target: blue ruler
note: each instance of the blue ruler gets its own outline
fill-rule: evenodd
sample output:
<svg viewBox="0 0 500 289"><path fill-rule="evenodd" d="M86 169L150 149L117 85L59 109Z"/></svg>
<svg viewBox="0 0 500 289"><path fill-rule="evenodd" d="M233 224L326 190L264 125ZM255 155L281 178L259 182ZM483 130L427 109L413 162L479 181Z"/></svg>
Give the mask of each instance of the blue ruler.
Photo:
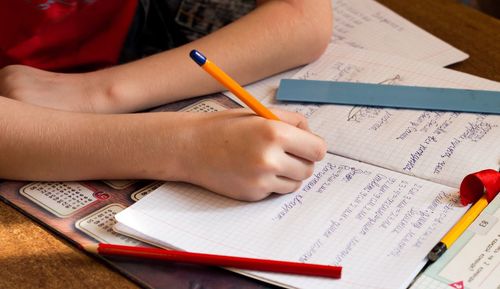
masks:
<svg viewBox="0 0 500 289"><path fill-rule="evenodd" d="M308 80L282 79L280 83L277 95L277 100L283 101L306 102L352 105L374 106L413 109L436 110L500 114L500 91L473 90L408 86L343 82Z"/></svg>

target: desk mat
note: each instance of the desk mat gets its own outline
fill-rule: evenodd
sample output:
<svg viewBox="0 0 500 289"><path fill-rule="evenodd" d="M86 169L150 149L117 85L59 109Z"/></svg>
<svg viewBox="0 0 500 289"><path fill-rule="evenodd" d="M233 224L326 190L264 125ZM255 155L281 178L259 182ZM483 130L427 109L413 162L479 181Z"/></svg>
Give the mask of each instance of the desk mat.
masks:
<svg viewBox="0 0 500 289"><path fill-rule="evenodd" d="M4 201L53 232L78 247L83 244L110 243L147 246L146 244L116 233L111 229L115 222L114 215L132 204L159 186L163 182L147 181L121 181L51 182L18 182L6 181L0 183L0 198ZM277 288L271 285L219 268L149 260L141 260L119 257L95 256L142 287L155 289L172 288L180 289L185 288L200 288L207 289L216 288L228 289L232 288L253 289ZM156 108L151 112L186 110L204 111L208 112L218 108L232 108L240 106L221 93L179 102Z"/></svg>

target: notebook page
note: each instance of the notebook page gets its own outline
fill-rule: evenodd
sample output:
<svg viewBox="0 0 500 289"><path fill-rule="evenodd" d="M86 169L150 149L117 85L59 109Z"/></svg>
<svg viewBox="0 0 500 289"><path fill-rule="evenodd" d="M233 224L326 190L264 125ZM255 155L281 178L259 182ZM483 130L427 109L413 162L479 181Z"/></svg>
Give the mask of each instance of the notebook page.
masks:
<svg viewBox="0 0 500 289"><path fill-rule="evenodd" d="M179 248L177 248L146 235L129 227L128 227L121 223L117 223L113 226L113 230L118 233L150 244L159 247L176 250L182 250ZM231 268L224 268L226 269L256 279L275 285L282 287L289 288L293 288L289 286L283 286L285 285L272 280L266 279L262 277L251 274L251 271L245 271L237 269Z"/></svg>
<svg viewBox="0 0 500 289"><path fill-rule="evenodd" d="M363 48L393 54L441 66L445 66L467 59L468 55L420 28L374 0L332 0L333 14L333 32L330 43L347 45L356 48ZM261 100L273 95L279 84L279 79L289 78L299 70L294 69L245 86L257 99ZM242 105L244 104L230 92L224 93Z"/></svg>
<svg viewBox="0 0 500 289"><path fill-rule="evenodd" d="M305 113L309 118L311 129L326 139L330 152L451 186L458 187L463 177L472 172L488 168L498 169L500 158L500 116L465 113L444 112L335 105L309 106L277 104L272 97L262 101L267 105ZM331 45L319 60L303 68L294 78L354 82L379 83L390 85L409 85L439 87L493 90L500 90L500 83L491 81L463 73L377 52L343 46Z"/></svg>
<svg viewBox="0 0 500 289"><path fill-rule="evenodd" d="M348 45L355 48L364 48L401 56L424 62L441 66L445 66L467 59L468 55L420 28L374 0L332 0L333 12L333 30L332 43Z"/></svg>
<svg viewBox="0 0 500 289"><path fill-rule="evenodd" d="M192 185L181 183L167 183L116 216L119 223L158 242L188 251L325 264L341 264L344 268L341 280L249 271L244 271L259 278L298 288L405 288L420 268L427 253L466 209L458 205L458 194L456 189L433 183L337 156L328 154L324 160L316 165L314 175L304 182L301 189L291 194L271 197L259 202L252 203L236 201L213 193Z"/></svg>

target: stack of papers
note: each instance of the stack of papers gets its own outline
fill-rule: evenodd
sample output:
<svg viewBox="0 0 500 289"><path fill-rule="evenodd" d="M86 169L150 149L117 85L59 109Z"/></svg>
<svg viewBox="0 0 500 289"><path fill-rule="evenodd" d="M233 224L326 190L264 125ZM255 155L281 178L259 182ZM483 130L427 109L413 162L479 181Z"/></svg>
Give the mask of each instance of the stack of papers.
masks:
<svg viewBox="0 0 500 289"><path fill-rule="evenodd" d="M461 179L469 173L486 168L497 169L500 156L500 116L475 114L327 105L303 105L278 103L274 97L280 78L308 79L495 90L500 90L499 83L440 67L466 59L467 55L422 30L376 2L369 0L334 0L334 34L329 48L319 60L307 66L281 74L246 87L266 105L303 113L309 120L312 130L324 137L329 146L329 152L323 161L317 164L313 175L295 192L281 196L272 196L260 202L248 203L230 199L189 184L168 182L116 216L115 231L159 246L198 252L344 266L341 280L251 271L237 271L243 274L285 287L296 288L407 288L425 264L427 253L468 208L459 205L458 189Z"/></svg>

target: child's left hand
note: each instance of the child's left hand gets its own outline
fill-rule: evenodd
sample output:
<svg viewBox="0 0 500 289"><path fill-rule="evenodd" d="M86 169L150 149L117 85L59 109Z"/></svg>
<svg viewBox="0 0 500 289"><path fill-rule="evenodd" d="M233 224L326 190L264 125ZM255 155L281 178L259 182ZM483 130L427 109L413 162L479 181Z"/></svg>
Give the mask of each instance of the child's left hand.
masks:
<svg viewBox="0 0 500 289"><path fill-rule="evenodd" d="M0 96L6 97L20 101L44 107L67 111L90 112L96 112L94 101L99 93L97 86L91 80L88 74L82 73L68 74L70 73L57 73L42 70L23 65L10 65L0 69Z"/></svg>

